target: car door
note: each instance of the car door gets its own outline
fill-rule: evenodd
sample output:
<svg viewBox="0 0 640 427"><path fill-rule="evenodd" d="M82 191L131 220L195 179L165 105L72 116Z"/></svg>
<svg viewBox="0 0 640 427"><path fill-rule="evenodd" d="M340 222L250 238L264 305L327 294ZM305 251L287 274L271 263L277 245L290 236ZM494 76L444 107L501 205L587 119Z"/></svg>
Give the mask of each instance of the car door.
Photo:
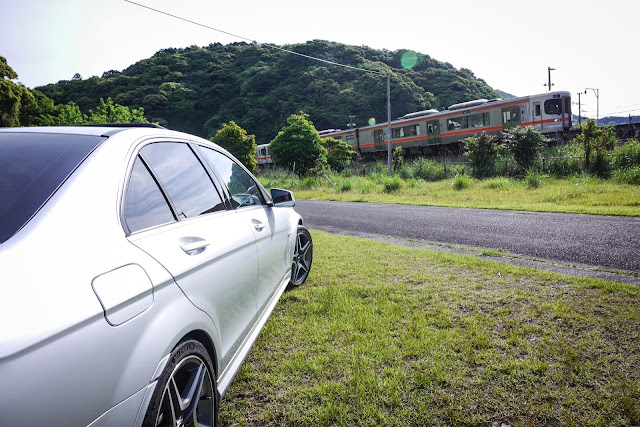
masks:
<svg viewBox="0 0 640 427"><path fill-rule="evenodd" d="M222 153L207 147L200 147L204 156L215 170L229 193L232 205L241 221L250 225L255 237L259 260L259 275L256 293L256 299L258 307L258 315L262 312L287 273L292 263L291 249L289 245L291 232L290 221L291 209L279 209L268 206L260 185L255 180L242 166Z"/></svg>
<svg viewBox="0 0 640 427"><path fill-rule="evenodd" d="M156 142L143 146L135 161L124 199L124 218L131 242L152 256L170 272L179 286L192 303L210 316L218 329L222 362L226 366L250 330L256 310L256 285L258 273L258 259L254 236L250 225L226 206L218 189L190 145L182 142Z"/></svg>

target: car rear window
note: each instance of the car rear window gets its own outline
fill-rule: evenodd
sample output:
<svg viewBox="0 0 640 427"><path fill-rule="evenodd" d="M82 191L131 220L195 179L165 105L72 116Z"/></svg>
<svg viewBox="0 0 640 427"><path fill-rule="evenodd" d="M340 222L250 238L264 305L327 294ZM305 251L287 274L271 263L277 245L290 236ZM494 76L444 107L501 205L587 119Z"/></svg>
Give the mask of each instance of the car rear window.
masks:
<svg viewBox="0 0 640 427"><path fill-rule="evenodd" d="M8 132L0 134L0 243L4 243L19 230L23 227L90 152L105 138L100 136L27 132L21 133Z"/></svg>

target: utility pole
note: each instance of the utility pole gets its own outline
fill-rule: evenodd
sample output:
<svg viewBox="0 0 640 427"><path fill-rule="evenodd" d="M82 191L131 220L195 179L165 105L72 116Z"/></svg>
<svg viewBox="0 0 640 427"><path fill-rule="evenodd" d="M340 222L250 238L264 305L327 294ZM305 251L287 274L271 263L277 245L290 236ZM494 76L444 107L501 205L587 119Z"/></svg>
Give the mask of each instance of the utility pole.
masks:
<svg viewBox="0 0 640 427"><path fill-rule="evenodd" d="M579 92L578 95L579 113L579 126L581 126L581 92Z"/></svg>
<svg viewBox="0 0 640 427"><path fill-rule="evenodd" d="M597 88L586 88L585 91L585 95L587 92L587 90L592 90L596 96L597 100L597 112L596 125L599 126L599 89Z"/></svg>
<svg viewBox="0 0 640 427"><path fill-rule="evenodd" d="M391 123L391 116L390 93L391 71L389 68L387 76L387 101L388 123L387 130L388 136L387 134L388 144L388 176L392 176L392 158Z"/></svg>
<svg viewBox="0 0 640 427"><path fill-rule="evenodd" d="M550 93L552 86L555 85L551 83L551 71L555 71L555 69L551 67L548 67L548 83L547 83L542 86L548 86L548 90Z"/></svg>

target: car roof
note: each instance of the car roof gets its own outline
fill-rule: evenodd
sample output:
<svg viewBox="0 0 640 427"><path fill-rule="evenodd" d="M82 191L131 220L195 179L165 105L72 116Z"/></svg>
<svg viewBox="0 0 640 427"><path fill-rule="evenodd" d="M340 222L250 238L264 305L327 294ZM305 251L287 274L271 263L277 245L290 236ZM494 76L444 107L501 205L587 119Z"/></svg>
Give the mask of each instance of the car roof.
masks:
<svg viewBox="0 0 640 427"><path fill-rule="evenodd" d="M128 129L137 128L149 128L167 130L167 129L161 126L153 124L144 124L132 123L130 124L111 124L89 125L61 126L35 127L1 128L0 132L7 133L44 133L75 134L82 135L105 136L110 136L116 133L124 131Z"/></svg>

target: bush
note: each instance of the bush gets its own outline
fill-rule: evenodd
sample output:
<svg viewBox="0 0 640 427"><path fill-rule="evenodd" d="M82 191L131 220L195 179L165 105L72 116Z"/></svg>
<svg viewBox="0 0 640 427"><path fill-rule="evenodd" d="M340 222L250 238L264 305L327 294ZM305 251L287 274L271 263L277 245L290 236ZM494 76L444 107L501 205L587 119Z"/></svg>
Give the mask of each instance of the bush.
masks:
<svg viewBox="0 0 640 427"><path fill-rule="evenodd" d="M453 180L453 181L452 185L455 190L459 191L463 189L467 188L471 185L471 181L470 178L464 175L456 175Z"/></svg>
<svg viewBox="0 0 640 427"><path fill-rule="evenodd" d="M465 154L471 166L473 176L479 178L489 177L495 175L495 165L497 157L502 148L497 138L488 134L483 132L477 136L470 137L463 140L466 152Z"/></svg>
<svg viewBox="0 0 640 427"><path fill-rule="evenodd" d="M334 138L321 139L321 143L327 151L326 157L328 166L333 170L337 172L343 171L348 163L351 161L355 153L354 152L349 144L341 140Z"/></svg>
<svg viewBox="0 0 640 427"><path fill-rule="evenodd" d="M527 127L523 128L515 128L503 133L503 138L506 142L506 146L513 156L515 162L522 171L531 169L534 165L538 157L540 149L546 145L547 139L532 127Z"/></svg>
<svg viewBox="0 0 640 427"><path fill-rule="evenodd" d="M402 148L399 146L393 150L392 155L392 170L394 173L398 173L400 169L401 169L403 165L404 159L402 155Z"/></svg>
<svg viewBox="0 0 640 427"><path fill-rule="evenodd" d="M618 170L614 173L614 177L618 182L627 184L636 185L640 185L640 166L636 166L626 169Z"/></svg>
<svg viewBox="0 0 640 427"><path fill-rule="evenodd" d="M570 143L555 147L547 151L546 156L543 162L543 171L557 178L564 178L581 173L584 154L582 147L575 142Z"/></svg>
<svg viewBox="0 0 640 427"><path fill-rule="evenodd" d="M385 177L385 179L383 179L384 191L386 193L391 193L396 191L400 188L402 183L400 178L396 175L395 175L391 177Z"/></svg>
<svg viewBox="0 0 640 427"><path fill-rule="evenodd" d="M437 163L432 160L427 160L423 158L418 158L412 166L412 174L414 178L418 178L427 181L436 181L444 179L448 176L446 172L443 164Z"/></svg>
<svg viewBox="0 0 640 427"><path fill-rule="evenodd" d="M614 148L615 142L615 131L613 127L598 128L593 119L589 119L582 127L582 133L575 138L575 141L582 146L584 154L584 169L585 171L594 173L601 177L607 175L610 170L610 162L607 156L608 152Z"/></svg>
<svg viewBox="0 0 640 427"><path fill-rule="evenodd" d="M621 146L615 148L613 152L612 163L613 168L617 170L629 169L631 168L640 166L640 141L636 140L632 140Z"/></svg>

